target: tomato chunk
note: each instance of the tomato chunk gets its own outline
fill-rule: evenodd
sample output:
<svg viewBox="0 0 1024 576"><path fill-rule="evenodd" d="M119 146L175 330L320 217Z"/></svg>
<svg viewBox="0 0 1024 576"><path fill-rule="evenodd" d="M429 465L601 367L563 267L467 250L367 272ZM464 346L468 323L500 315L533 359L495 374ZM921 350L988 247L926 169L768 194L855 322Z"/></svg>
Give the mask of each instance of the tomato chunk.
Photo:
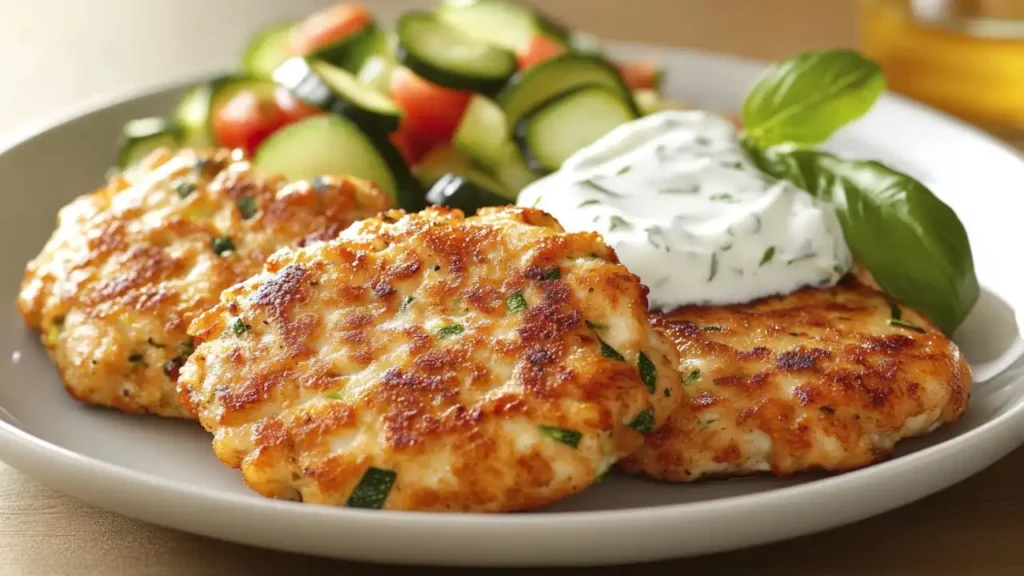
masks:
<svg viewBox="0 0 1024 576"><path fill-rule="evenodd" d="M451 139L472 96L471 92L454 90L434 84L418 76L406 67L398 67L391 76L389 87L389 95L405 113L408 129L424 139L438 141Z"/></svg>
<svg viewBox="0 0 1024 576"><path fill-rule="evenodd" d="M656 63L650 60L640 60L631 62L619 63L617 66L622 77L627 86L630 90L649 89L656 89L660 81L661 73Z"/></svg>
<svg viewBox="0 0 1024 576"><path fill-rule="evenodd" d="M290 35L290 47L293 55L307 55L332 44L365 27L373 20L372 14L362 5L355 3L342 3L313 14L295 26Z"/></svg>
<svg viewBox="0 0 1024 576"><path fill-rule="evenodd" d="M541 34L536 34L524 45L517 51L516 57L519 70L524 70L545 61L563 54L566 50L563 46L548 36Z"/></svg>
<svg viewBox="0 0 1024 576"><path fill-rule="evenodd" d="M215 111L212 120L213 133L218 143L226 147L243 149L250 156L266 137L291 121L270 95L261 95L251 90L243 90L232 96L225 104Z"/></svg>

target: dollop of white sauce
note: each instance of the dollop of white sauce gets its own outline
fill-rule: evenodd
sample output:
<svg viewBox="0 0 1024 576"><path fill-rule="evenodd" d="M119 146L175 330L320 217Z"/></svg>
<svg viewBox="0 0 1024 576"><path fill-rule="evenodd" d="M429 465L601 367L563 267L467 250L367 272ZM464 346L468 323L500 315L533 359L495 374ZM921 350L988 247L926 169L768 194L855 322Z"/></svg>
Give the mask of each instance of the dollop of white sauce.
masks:
<svg viewBox="0 0 1024 576"><path fill-rule="evenodd" d="M650 288L649 302L652 309L671 309L685 305L719 305L748 302L761 297L790 293L805 286L833 286L849 269L853 261L833 207L786 181L776 180L757 169L742 148L735 127L726 119L705 111L663 111L620 126L567 160L559 171L535 182L522 191L517 202L520 206L535 206L553 215L570 232L595 231L616 250L620 260Z"/></svg>

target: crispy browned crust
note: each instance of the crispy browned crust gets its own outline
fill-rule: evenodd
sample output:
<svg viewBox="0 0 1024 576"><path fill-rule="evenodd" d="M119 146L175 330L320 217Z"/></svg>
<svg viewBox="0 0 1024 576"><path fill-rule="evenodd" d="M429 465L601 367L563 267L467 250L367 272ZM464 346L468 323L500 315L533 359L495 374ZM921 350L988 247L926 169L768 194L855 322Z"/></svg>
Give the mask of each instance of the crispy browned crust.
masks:
<svg viewBox="0 0 1024 576"><path fill-rule="evenodd" d="M43 340L58 367L68 392L80 401L130 412L185 417L174 386L184 352L189 352L187 326L200 313L216 303L222 290L262 269L264 261L277 249L332 238L355 220L391 208L386 195L366 183L352 179L324 179L314 191L308 183L292 183L255 174L249 163L232 157L230 151L185 151L174 154L161 150L148 157L137 171L113 177L107 186L74 200L60 211L57 228L40 254L26 266L18 306L28 326L43 331ZM211 247L215 237L230 237L237 250L217 255ZM259 212L244 220L237 203L244 198L252 198Z"/></svg>
<svg viewBox="0 0 1024 576"><path fill-rule="evenodd" d="M538 507L586 488L616 460L639 447L643 437L628 426L640 413L652 408L659 424L678 402L680 387L673 368L678 359L671 345L652 330L646 314L646 290L596 234L566 234L554 220L538 210L517 208L486 210L474 219L437 207L409 216L397 211L356 224L336 241L273 256L264 273L224 292L221 303L198 318L189 329L200 345L183 371L179 385L204 426L215 433L214 450L227 465L241 468L245 481L262 495L342 506L369 466L397 473L386 509L507 512ZM576 449L542 434L541 425L575 430L582 435ZM641 351L656 365L656 389L650 392L637 371ZM521 292L528 306L522 310L508 310L509 296ZM621 361L603 355L599 336L624 357ZM463 332L446 336L445 326L463 326Z"/></svg>
<svg viewBox="0 0 1024 576"><path fill-rule="evenodd" d="M848 279L833 289L805 289L787 296L765 299L750 304L719 307L688 307L652 317L653 325L677 343L687 398L663 427L649 437L644 447L621 464L627 470L666 480L684 482L706 477L770 473L782 475L813 469L840 471L861 467L888 456L899 439L922 434L959 418L967 406L971 382L970 369L956 346L921 315L900 305L902 319L924 329L925 334L888 323L893 313L889 301L880 293Z"/></svg>

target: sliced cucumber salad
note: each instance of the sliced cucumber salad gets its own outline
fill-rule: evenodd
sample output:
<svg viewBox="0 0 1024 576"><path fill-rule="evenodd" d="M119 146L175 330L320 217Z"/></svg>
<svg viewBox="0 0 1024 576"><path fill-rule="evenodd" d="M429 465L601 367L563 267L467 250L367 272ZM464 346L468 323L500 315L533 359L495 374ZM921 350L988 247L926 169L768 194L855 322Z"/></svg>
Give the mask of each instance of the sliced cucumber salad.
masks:
<svg viewBox="0 0 1024 576"><path fill-rule="evenodd" d="M664 106L651 62L617 63L601 55L598 39L539 11L510 0L440 0L433 10L405 12L389 27L375 20L365 5L349 2L336 4L303 20L272 22L256 32L241 52L239 70L190 87L166 118L142 118L124 126L116 163L123 170L158 147L222 147L242 149L260 168L297 179L326 174L350 174L373 181L405 209L416 210L428 201L459 207L469 212L494 202L514 203L519 191L539 176L557 169L564 159L611 128L638 116L638 101L646 113ZM446 176L445 185L425 199L425 191Z"/></svg>

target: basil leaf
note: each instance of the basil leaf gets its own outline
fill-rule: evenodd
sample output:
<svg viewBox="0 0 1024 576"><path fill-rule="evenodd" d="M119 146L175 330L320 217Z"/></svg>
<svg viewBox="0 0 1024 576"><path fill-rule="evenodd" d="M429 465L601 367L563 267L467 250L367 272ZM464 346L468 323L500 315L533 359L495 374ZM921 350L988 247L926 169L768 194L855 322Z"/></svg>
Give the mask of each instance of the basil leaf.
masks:
<svg viewBox="0 0 1024 576"><path fill-rule="evenodd" d="M884 291L926 316L948 336L958 327L974 306L980 294L969 241L964 227L952 209L916 180L876 162L843 160L831 154L810 150L799 150L787 152L749 150L754 161L761 169L780 179L786 179L835 207L850 249Z"/></svg>
<svg viewBox="0 0 1024 576"><path fill-rule="evenodd" d="M765 71L748 94L742 110L743 123L749 138L762 148L784 143L806 146L820 144L845 125L865 114L884 91L886 83L884 74L879 65L855 51L845 48L803 53L775 64Z"/></svg>

